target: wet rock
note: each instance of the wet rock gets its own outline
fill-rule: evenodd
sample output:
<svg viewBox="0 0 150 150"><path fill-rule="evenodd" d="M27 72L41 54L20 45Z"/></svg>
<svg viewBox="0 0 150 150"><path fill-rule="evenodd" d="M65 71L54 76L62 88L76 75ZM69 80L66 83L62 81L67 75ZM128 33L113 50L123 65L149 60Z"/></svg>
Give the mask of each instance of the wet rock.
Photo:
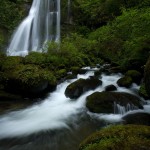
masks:
<svg viewBox="0 0 150 150"><path fill-rule="evenodd" d="M115 103L116 103L122 106L126 107L130 104L132 106L134 106L134 108L143 108L143 107L140 103L140 99L134 95L128 94L130 93L116 92L96 92L92 94L87 97L86 106L89 110L90 111L96 113L114 113L114 107Z"/></svg>
<svg viewBox="0 0 150 150"><path fill-rule="evenodd" d="M148 96L147 92L145 88L145 84L144 83L140 85L140 88L138 92L140 96L144 98L146 100L150 99L149 94Z"/></svg>
<svg viewBox="0 0 150 150"><path fill-rule="evenodd" d="M128 87L126 88L130 87L133 82L131 77L127 76L125 76L121 78L117 81L117 84L121 87Z"/></svg>
<svg viewBox="0 0 150 150"><path fill-rule="evenodd" d="M116 86L115 86L111 84L112 85L109 85L105 87L105 91L116 91L117 90Z"/></svg>
<svg viewBox="0 0 150 150"><path fill-rule="evenodd" d="M135 70L129 70L124 74L127 76L131 77L133 82L138 83L136 84L140 84L142 78L142 74L139 72Z"/></svg>
<svg viewBox="0 0 150 150"><path fill-rule="evenodd" d="M66 88L65 93L66 97L68 97L72 99L80 97L83 93L89 90L93 90L94 89L103 83L101 82L103 81L98 80L100 79L95 78L91 78L89 79L80 79L72 83Z"/></svg>
<svg viewBox="0 0 150 150"><path fill-rule="evenodd" d="M146 125L150 126L150 114L148 113L139 112L132 114L128 114L123 117L122 119L124 120L124 124L133 124L142 125Z"/></svg>
<svg viewBox="0 0 150 150"><path fill-rule="evenodd" d="M148 95L150 96L150 59L149 59L146 64L144 74L144 78L145 88Z"/></svg>

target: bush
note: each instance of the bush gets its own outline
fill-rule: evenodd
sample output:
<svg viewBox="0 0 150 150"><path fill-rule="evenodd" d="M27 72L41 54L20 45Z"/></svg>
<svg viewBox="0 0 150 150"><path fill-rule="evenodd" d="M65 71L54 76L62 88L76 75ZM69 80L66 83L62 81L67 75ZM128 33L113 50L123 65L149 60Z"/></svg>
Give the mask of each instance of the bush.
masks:
<svg viewBox="0 0 150 150"><path fill-rule="evenodd" d="M114 21L106 26L102 27L98 29L94 32L90 34L89 39L98 41L97 48L99 55L107 60L111 61L111 62L119 64L123 69L127 69L128 68L132 69L134 67L140 68L143 64L144 65L149 55L150 45L149 47L150 29L150 22L149 18L150 8L146 8L142 9L137 9L123 10L123 14L115 19Z"/></svg>

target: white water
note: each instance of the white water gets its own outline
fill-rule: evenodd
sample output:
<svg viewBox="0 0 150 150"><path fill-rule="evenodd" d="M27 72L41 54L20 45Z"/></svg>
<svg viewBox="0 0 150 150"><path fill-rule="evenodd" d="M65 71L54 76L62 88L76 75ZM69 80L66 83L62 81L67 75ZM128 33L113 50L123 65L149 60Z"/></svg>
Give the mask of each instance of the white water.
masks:
<svg viewBox="0 0 150 150"><path fill-rule="evenodd" d="M121 76L121 74L115 74L110 76L102 74L102 79L103 83L101 87L100 85L97 89L89 91L84 94L76 100L69 100L71 99L65 97L64 92L67 86L68 85L72 82L73 82L78 79L70 80L66 81L58 86L56 91L49 95L43 102L35 104L32 106L26 109L9 113L4 115L0 117L0 139L6 138L9 137L23 136L27 135L41 131L59 129L65 128L70 129L69 125L71 122L75 122L79 116L77 115L79 114L84 110L86 110L85 103L85 101L86 97L96 91L103 91L105 86L108 85L113 84L117 86L119 91L128 92L132 93L130 89L127 89L118 87L116 83L116 82ZM120 114L95 114L88 112L89 115L94 118L111 122L116 122L120 121L122 117L127 111L127 110ZM78 78L88 78L88 77L93 75L95 71L89 71L87 74L83 75L78 75ZM131 88L131 89L135 88L139 88L134 85Z"/></svg>
<svg viewBox="0 0 150 150"><path fill-rule="evenodd" d="M23 56L28 54L29 51L41 51L42 48L47 41L54 41L59 42L60 36L60 0L34 0L30 10L29 14L21 23L18 27L13 35L9 46L7 50L7 54L10 55L19 55Z"/></svg>

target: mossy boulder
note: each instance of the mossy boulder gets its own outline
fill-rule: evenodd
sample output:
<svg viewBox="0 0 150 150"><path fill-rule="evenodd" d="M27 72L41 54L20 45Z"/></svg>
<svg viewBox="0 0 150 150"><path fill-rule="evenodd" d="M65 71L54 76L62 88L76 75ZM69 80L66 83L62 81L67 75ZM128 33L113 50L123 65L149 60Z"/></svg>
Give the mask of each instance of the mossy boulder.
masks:
<svg viewBox="0 0 150 150"><path fill-rule="evenodd" d="M48 88L53 89L56 85L56 79L53 74L49 71L45 69L43 69L35 65L20 65L16 67L14 67L16 68L9 71L5 72L5 75L7 79L5 83L5 89L10 92L19 93L26 94L24 95L40 94L40 93L45 91Z"/></svg>
<svg viewBox="0 0 150 150"><path fill-rule="evenodd" d="M126 88L130 87L133 82L131 77L127 76L125 76L121 78L117 81L117 84L121 87L128 87Z"/></svg>
<svg viewBox="0 0 150 150"><path fill-rule="evenodd" d="M149 126L139 125L119 125L115 126L111 126L103 129L95 133L88 137L80 144L79 149L80 150L150 150L150 128Z"/></svg>
<svg viewBox="0 0 150 150"><path fill-rule="evenodd" d="M97 87L102 84L102 81L98 80L100 79L95 78L92 78L88 79L79 79L76 81L72 83L66 88L65 93L66 97L68 97L72 99L80 97L83 93L89 90L92 90L96 88Z"/></svg>
<svg viewBox="0 0 150 150"><path fill-rule="evenodd" d="M139 72L135 70L129 70L124 74L127 76L131 77L133 81L134 82L138 84L140 83L142 78L142 74Z"/></svg>
<svg viewBox="0 0 150 150"><path fill-rule="evenodd" d="M117 90L116 85L115 87L112 83L111 85L109 85L105 87L105 91L116 91Z"/></svg>
<svg viewBox="0 0 150 150"><path fill-rule="evenodd" d="M148 113L140 112L136 112L138 113L128 114L126 115L122 118L124 122L124 124L131 124L142 125L146 125L150 126L150 114Z"/></svg>
<svg viewBox="0 0 150 150"><path fill-rule="evenodd" d="M146 98L146 100L150 98L145 88L145 84L144 83L140 85L140 88L138 92L140 96L142 96L145 100Z"/></svg>
<svg viewBox="0 0 150 150"><path fill-rule="evenodd" d="M146 64L144 74L144 78L145 88L148 95L150 96L150 57Z"/></svg>
<svg viewBox="0 0 150 150"><path fill-rule="evenodd" d="M87 97L86 106L89 110L90 111L96 113L114 113L114 109L115 103L116 103L122 106L126 107L130 104L132 106L136 109L141 108L143 108L141 104L140 103L140 99L134 95L128 94L130 93L116 92L96 92L92 94Z"/></svg>

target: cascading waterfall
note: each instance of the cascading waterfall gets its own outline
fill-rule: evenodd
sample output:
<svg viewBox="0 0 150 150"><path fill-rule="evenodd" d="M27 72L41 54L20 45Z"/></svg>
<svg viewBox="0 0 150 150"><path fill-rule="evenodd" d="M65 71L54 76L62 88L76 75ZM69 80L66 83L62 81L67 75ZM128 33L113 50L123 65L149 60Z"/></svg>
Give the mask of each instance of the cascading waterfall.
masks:
<svg viewBox="0 0 150 150"><path fill-rule="evenodd" d="M40 52L42 48L47 41L52 41L59 42L60 38L60 0L34 0L31 7L29 14L21 23L13 35L12 38L11 42L7 50L7 54L10 55L22 55L20 56L26 55L31 51L38 51Z"/></svg>
<svg viewBox="0 0 150 150"><path fill-rule="evenodd" d="M137 107L132 104L129 104L129 102L126 106L122 106L118 104L115 102L114 103L114 113L117 114L122 114L123 115L129 111L135 110L138 109Z"/></svg>

